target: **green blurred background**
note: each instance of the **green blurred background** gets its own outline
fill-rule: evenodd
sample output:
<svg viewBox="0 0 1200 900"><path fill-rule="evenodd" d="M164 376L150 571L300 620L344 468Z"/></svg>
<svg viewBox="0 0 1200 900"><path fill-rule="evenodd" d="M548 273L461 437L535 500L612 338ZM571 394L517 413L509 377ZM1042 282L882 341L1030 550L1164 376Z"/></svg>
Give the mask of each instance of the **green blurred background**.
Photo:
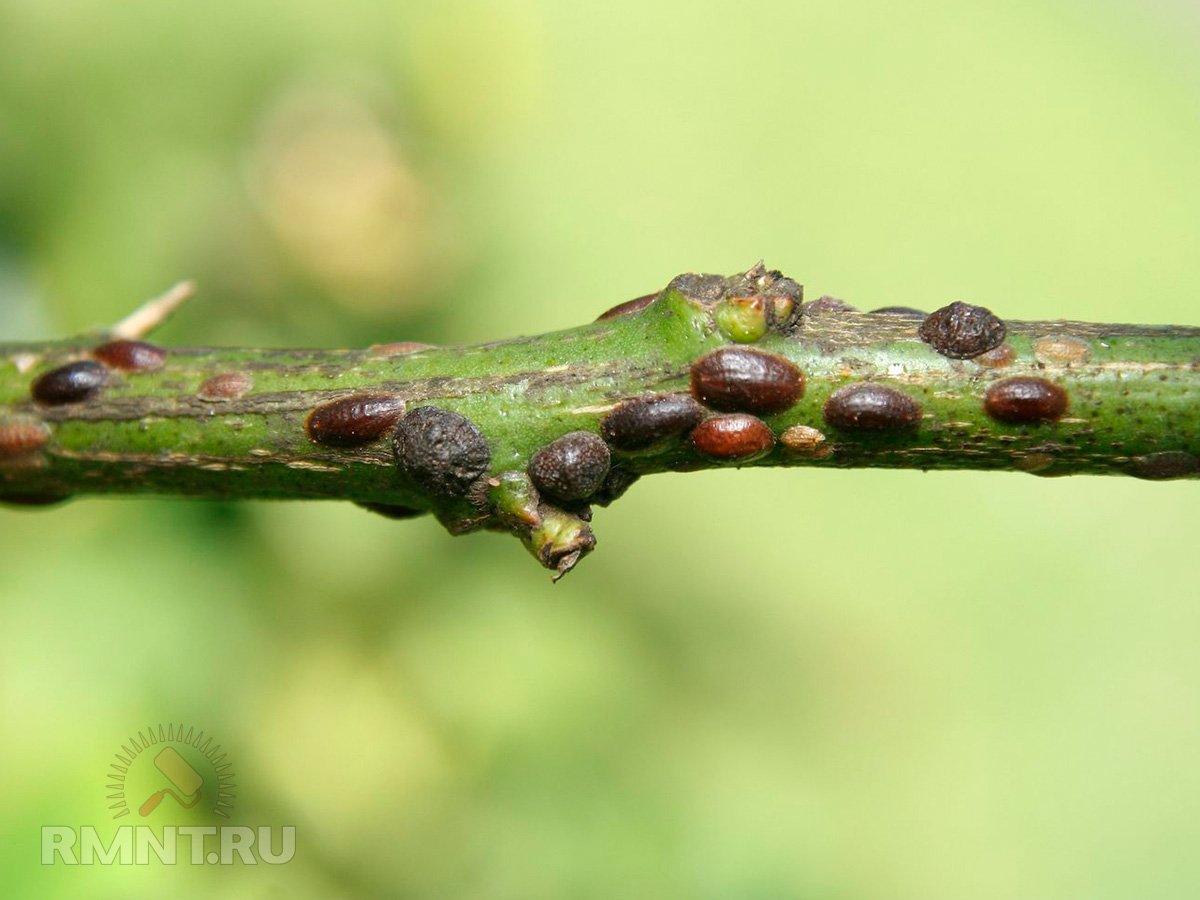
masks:
<svg viewBox="0 0 1200 900"><path fill-rule="evenodd" d="M597 520L600 549L557 587L509 537L448 538L433 521L390 522L342 504L83 499L49 513L0 511L0 889L3 897L576 898L1187 898L1200 893L1200 617L1195 484L997 474L745 470L649 478ZM808 286L866 307L974 300L1008 317L1200 323L1200 14L1183 0L908 2L442 0L436 3L233 0L0 0L0 337L60 336L111 321L179 277L196 277L201 293L159 336L169 344L356 345L388 340L468 342L573 326L686 270L732 272L762 257ZM193 723L224 743L237 767L239 821L297 825L298 853L285 867L39 866L41 824L107 824L104 769L127 735L160 721Z"/></svg>

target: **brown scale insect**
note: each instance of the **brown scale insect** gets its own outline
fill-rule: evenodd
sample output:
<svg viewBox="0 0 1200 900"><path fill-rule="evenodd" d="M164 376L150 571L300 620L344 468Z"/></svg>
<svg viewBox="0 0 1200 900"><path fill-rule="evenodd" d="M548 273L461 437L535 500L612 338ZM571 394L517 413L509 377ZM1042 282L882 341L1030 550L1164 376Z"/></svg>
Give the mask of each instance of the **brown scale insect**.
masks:
<svg viewBox="0 0 1200 900"><path fill-rule="evenodd" d="M368 347L368 352L379 355L403 355L431 349L437 349L435 345L420 342L407 341L376 344Z"/></svg>
<svg viewBox="0 0 1200 900"><path fill-rule="evenodd" d="M364 394L342 398L315 408L306 419L306 431L310 439L316 443L333 446L348 447L361 445L377 440L393 427L403 414L405 406L400 398L389 395Z"/></svg>
<svg viewBox="0 0 1200 900"><path fill-rule="evenodd" d="M1011 364L1016 359L1016 353L1010 344L1004 343L971 359L973 363L989 368L1002 368Z"/></svg>
<svg viewBox="0 0 1200 900"><path fill-rule="evenodd" d="M769 427L759 419L750 415L737 413L712 417L704 421L691 432L690 440L695 450L702 455L714 459L747 461L762 456L774 448L775 438Z"/></svg>
<svg viewBox="0 0 1200 900"><path fill-rule="evenodd" d="M826 446L827 437L821 431L810 426L800 425L795 425L786 429L779 437L780 443L789 450L798 453L824 457L832 454L833 448Z"/></svg>
<svg viewBox="0 0 1200 900"><path fill-rule="evenodd" d="M956 359L969 359L998 347L1006 338L1007 328L1001 320L986 308L957 301L935 311L928 316L918 329L919 337L941 355Z"/></svg>
<svg viewBox="0 0 1200 900"><path fill-rule="evenodd" d="M99 361L108 367L131 372L143 372L155 370L164 366L167 354L164 349L143 341L121 339L108 342L96 347L91 354Z"/></svg>
<svg viewBox="0 0 1200 900"><path fill-rule="evenodd" d="M1014 377L997 382L989 386L984 396L984 409L988 416L998 421L1014 424L1036 424L1057 420L1065 413L1068 405L1068 394L1063 388L1044 379L1032 377Z"/></svg>
<svg viewBox="0 0 1200 900"><path fill-rule="evenodd" d="M657 298L658 294L649 294L615 305L599 315L596 321L608 320L622 315L634 313L647 307Z"/></svg>
<svg viewBox="0 0 1200 900"><path fill-rule="evenodd" d="M204 401L213 402L226 402L239 399L253 388L253 382L249 375L238 372L225 372L213 376L202 383L197 392L198 398Z"/></svg>
<svg viewBox="0 0 1200 900"><path fill-rule="evenodd" d="M928 315L925 311L911 307L903 306L886 306L871 310L871 314L882 314L891 315L909 318L919 318L923 319Z"/></svg>
<svg viewBox="0 0 1200 900"><path fill-rule="evenodd" d="M417 509L399 505L368 502L356 502L357 506L387 518L397 520L404 520L422 516L427 514L428 510Z"/></svg>
<svg viewBox="0 0 1200 900"><path fill-rule="evenodd" d="M15 418L7 420L0 420L0 459L15 459L33 452L43 447L49 440L51 432L48 426L39 420L28 418Z"/></svg>
<svg viewBox="0 0 1200 900"><path fill-rule="evenodd" d="M1200 458L1185 451L1162 451L1134 458L1132 472L1136 477L1153 480L1163 480L1191 476L1200 472Z"/></svg>
<svg viewBox="0 0 1200 900"><path fill-rule="evenodd" d="M639 480L640 476L617 466L611 468L599 490L589 498L590 502L605 508L618 499L635 483Z"/></svg>
<svg viewBox="0 0 1200 900"><path fill-rule="evenodd" d="M921 408L918 402L897 389L873 383L863 383L840 388L828 398L823 407L823 417L828 424L843 430L860 431L901 430L916 427L921 418Z"/></svg>
<svg viewBox="0 0 1200 900"><path fill-rule="evenodd" d="M1039 338L1033 345L1035 358L1040 362L1050 365L1068 366L1086 363L1092 352L1087 342L1069 335L1049 335Z"/></svg>
<svg viewBox="0 0 1200 900"><path fill-rule="evenodd" d="M534 454L529 463L527 471L535 486L543 493L562 501L578 501L588 498L602 487L609 472L611 460L609 448L601 438L591 432L577 431L563 435Z"/></svg>
<svg viewBox="0 0 1200 900"><path fill-rule="evenodd" d="M70 495L50 493L6 493L0 492L0 504L35 508L56 505L70 499Z"/></svg>
<svg viewBox="0 0 1200 900"><path fill-rule="evenodd" d="M690 376L691 393L699 400L714 409L726 412L747 412L765 414L780 412L792 407L803 395L805 383L803 373L794 365L782 357L743 347L725 347L710 352L692 365Z"/></svg>
<svg viewBox="0 0 1200 900"><path fill-rule="evenodd" d="M45 373L32 383L31 392L34 400L44 405L58 405L78 402L88 399L98 393L108 380L109 371L102 365L89 359L64 365Z"/></svg>
<svg viewBox="0 0 1200 900"><path fill-rule="evenodd" d="M439 407L425 406L412 410L399 421L393 437L393 445L400 468L421 486L432 494L462 497L467 495L475 481L487 472L491 459L490 448L482 433L466 416Z"/></svg>
<svg viewBox="0 0 1200 900"><path fill-rule="evenodd" d="M669 284L668 289L673 289L687 297L708 304L714 303L722 299L727 293L727 281L725 277L713 274L687 273L675 277Z"/></svg>
<svg viewBox="0 0 1200 900"><path fill-rule="evenodd" d="M635 398L622 403L608 414L601 423L600 434L609 445L619 450L632 451L646 449L668 438L688 431L699 423L704 413L703 408L688 394L661 394Z"/></svg>

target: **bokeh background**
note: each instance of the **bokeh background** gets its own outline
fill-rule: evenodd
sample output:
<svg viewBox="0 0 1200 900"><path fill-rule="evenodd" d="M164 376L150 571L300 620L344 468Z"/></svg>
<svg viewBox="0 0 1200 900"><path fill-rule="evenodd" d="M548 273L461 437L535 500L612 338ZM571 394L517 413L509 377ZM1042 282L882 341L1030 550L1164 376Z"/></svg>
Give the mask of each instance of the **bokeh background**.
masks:
<svg viewBox="0 0 1200 900"><path fill-rule="evenodd" d="M597 519L599 550L558 586L506 536L447 537L433 521L390 522L342 504L83 499L49 512L0 511L0 894L7 898L636 898L1182 898L1200 893L1200 511L1195 484L1001 474L758 470L651 477ZM358 345L387 340L469 342L568 327L689 270L733 272L763 258L807 285L865 307L977 301L1008 317L1200 323L1200 12L1183 0L926 0L907 2L437 0L430 2L0 0L0 334L4 339L60 336L110 322L181 276L197 278L201 293L159 336L168 344ZM104 770L129 733L162 721L192 723L220 739L237 765L240 821L297 825L300 846L286 867L39 866L41 824L107 824Z"/></svg>

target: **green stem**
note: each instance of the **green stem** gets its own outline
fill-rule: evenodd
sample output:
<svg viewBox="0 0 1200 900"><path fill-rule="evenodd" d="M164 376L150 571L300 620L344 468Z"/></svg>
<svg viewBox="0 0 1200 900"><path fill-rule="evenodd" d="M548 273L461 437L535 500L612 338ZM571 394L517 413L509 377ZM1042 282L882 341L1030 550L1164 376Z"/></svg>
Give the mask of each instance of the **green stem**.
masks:
<svg viewBox="0 0 1200 900"><path fill-rule="evenodd" d="M25 505L89 493L154 493L229 498L343 498L391 511L433 511L454 533L487 527L514 531L544 564L562 573L594 544L583 503L550 503L522 477L533 454L571 431L598 433L605 414L630 397L688 392L691 366L708 352L732 343L787 360L804 373L804 396L786 408L761 417L778 441L771 451L754 459L718 460L699 454L684 431L634 453L613 448L610 484L592 499L604 503L633 476L727 465L995 469L1018 469L1042 475L1129 474L1151 478L1198 477L1200 463L1200 328L1010 321L1001 348L966 360L943 355L919 338L922 317L900 313L860 313L823 300L794 311L787 302L794 283L758 268L726 280L684 275L641 308L565 331L474 346L407 350L388 346L359 350L170 349L161 367L135 372L111 369L104 387L77 402L35 403L30 384L45 373L90 356L105 336L42 344L0 345L0 499ZM382 395L407 407L436 406L469 418L486 441L491 463L477 485L460 496L440 492L398 466L389 431L357 447L316 443L305 428L308 414L325 403L362 394ZM860 383L891 387L919 405L919 417L911 427L854 428L824 408L835 390ZM1007 422L984 405L988 388L1014 377L1035 378L1064 390L1068 409L1047 421Z"/></svg>

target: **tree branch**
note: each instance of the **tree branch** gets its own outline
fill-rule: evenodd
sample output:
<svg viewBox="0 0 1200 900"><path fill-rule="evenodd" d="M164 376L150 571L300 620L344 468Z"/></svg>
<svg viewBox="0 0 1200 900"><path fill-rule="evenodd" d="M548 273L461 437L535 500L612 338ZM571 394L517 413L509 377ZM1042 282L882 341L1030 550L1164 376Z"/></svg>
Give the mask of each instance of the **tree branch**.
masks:
<svg viewBox="0 0 1200 900"><path fill-rule="evenodd" d="M733 277L684 275L658 294L620 305L591 324L549 334L466 347L391 344L361 350L163 349L138 341L191 291L182 285L128 319L109 335L42 344L0 345L0 501L37 506L88 493L157 493L211 497L348 499L397 518L432 511L453 534L487 527L515 533L557 578L594 547L589 505L607 505L640 475L725 466L792 466L1015 469L1042 475L1127 474L1151 479L1197 478L1200 467L1200 328L1002 321L983 308L956 303L930 314L896 308L863 314L830 297L802 305L798 284L760 265Z"/></svg>

